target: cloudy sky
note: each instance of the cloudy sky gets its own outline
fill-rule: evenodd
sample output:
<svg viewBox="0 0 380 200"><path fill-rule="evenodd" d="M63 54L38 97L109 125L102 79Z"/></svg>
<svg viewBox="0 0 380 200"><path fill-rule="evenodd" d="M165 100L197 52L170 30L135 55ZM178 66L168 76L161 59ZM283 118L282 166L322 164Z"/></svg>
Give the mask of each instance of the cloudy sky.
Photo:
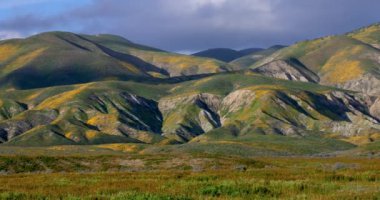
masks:
<svg viewBox="0 0 380 200"><path fill-rule="evenodd" d="M333 34L344 33L348 31L380 21L380 0L375 0L0 0L0 39L16 37L24 37L44 31L58 30L92 34L107 33L121 35L132 41L172 51L183 52L192 52L209 48L224 47L239 49L251 47L266 47L276 44L291 44L297 41Z"/></svg>

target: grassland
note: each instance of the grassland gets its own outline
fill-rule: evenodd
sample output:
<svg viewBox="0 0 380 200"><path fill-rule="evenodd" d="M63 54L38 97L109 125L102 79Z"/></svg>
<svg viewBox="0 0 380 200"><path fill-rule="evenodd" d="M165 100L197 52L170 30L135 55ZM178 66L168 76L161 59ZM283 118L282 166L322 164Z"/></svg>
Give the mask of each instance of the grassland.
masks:
<svg viewBox="0 0 380 200"><path fill-rule="evenodd" d="M203 152L201 146L171 145L171 151L164 146L153 148L149 145L137 144L116 144L39 147L22 147L0 146L0 199L154 199L284 199L380 199L380 193L380 161L378 151L378 143L374 143L356 149L320 155L299 156L253 156L244 152L232 151L233 147L225 143L219 150L210 146L214 145L209 143ZM244 146L240 144L234 147Z"/></svg>
<svg viewBox="0 0 380 200"><path fill-rule="evenodd" d="M0 199L376 199L380 198L380 176L378 172L380 168L380 160L375 158L351 157L331 157L327 158L315 157L258 157L220 156L209 154L146 154L146 155L122 152L115 153L110 150L103 156L84 155L80 156L69 155L51 156L12 156L6 155L0 156L0 167L2 174L0 178ZM116 149L118 146L108 146Z"/></svg>

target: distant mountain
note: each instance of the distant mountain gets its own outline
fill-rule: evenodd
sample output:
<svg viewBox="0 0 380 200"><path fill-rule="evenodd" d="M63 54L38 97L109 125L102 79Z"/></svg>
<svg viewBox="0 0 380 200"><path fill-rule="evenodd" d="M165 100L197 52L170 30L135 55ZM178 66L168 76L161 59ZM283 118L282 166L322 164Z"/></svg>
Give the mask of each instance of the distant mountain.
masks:
<svg viewBox="0 0 380 200"><path fill-rule="evenodd" d="M253 64L258 60L273 53L278 50L287 46L277 45L275 45L268 48L269 49L255 48L250 48L241 50L237 50L226 48L218 48L210 49L192 54L194 56L200 57L211 58L229 63L230 61L231 63L231 67L232 67L236 70L243 69L248 67Z"/></svg>
<svg viewBox="0 0 380 200"><path fill-rule="evenodd" d="M194 56L202 57L211 58L226 62L229 62L236 59L255 52L262 50L263 49L257 48L251 48L238 51L236 50L225 48L213 48L215 49L210 49L196 53L192 54Z"/></svg>
<svg viewBox="0 0 380 200"><path fill-rule="evenodd" d="M263 48L248 48L246 49L240 50L239 53L243 56L258 52L264 50Z"/></svg>
<svg viewBox="0 0 380 200"><path fill-rule="evenodd" d="M228 62L235 59L242 56L241 55L238 51L232 49L224 48L216 48L214 49L210 49L192 54L193 56L202 57L211 58L219 60L226 62Z"/></svg>
<svg viewBox="0 0 380 200"><path fill-rule="evenodd" d="M121 37L112 35L86 35L63 32L42 33L28 38L0 41L0 141L5 145L30 146L68 145L81 145L111 143L134 143L157 145L187 143L172 148L185 149L210 148L230 148L223 152L242 150L238 146L251 147L263 152L280 152L283 156L290 152L323 153L348 149L380 141L380 24L375 24L349 33L299 42L288 47L276 46L263 50L253 49L243 50L247 55L228 63L209 58L181 55L134 43ZM227 57L241 52L228 49L217 49L214 56Z"/></svg>

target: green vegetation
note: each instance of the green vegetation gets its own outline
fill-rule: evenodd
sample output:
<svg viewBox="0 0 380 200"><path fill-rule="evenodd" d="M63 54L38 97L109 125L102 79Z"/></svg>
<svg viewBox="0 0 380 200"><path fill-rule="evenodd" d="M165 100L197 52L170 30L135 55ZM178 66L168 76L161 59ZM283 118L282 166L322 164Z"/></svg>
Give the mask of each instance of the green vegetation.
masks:
<svg viewBox="0 0 380 200"><path fill-rule="evenodd" d="M220 152L238 155L311 155L346 150L365 149L375 145L379 137L378 118L375 107L376 99L353 91L357 85L348 83L371 72L371 77L364 80L362 91L376 92L375 87L367 86L367 82L376 79L378 49L374 45L378 24L344 35L326 37L298 43L289 47L275 46L268 49L251 53L248 59L252 68L267 67L265 72L244 68L249 67L243 60L244 70L231 72L233 62L229 64L217 60L176 54L134 43L118 36L110 35L83 35L64 32L52 32L39 34L25 39L1 41L0 71L2 84L0 95L0 136L3 146L18 146L29 147L65 145L133 144L147 152L159 151L166 152ZM367 41L362 38L371 38L371 44ZM313 77L311 81L301 77ZM285 62L271 62L278 60Z"/></svg>
<svg viewBox="0 0 380 200"><path fill-rule="evenodd" d="M182 142L186 142L197 136L220 126L219 115L228 112L229 107L223 108L220 114L216 104L220 104L221 98L227 98L229 94L243 90L250 90L262 96L253 104L262 106L248 112L243 106L239 112L232 112L225 116L229 118L230 122L246 120L248 115L252 120L263 117L254 113L261 110L274 115L278 110L274 109L270 110L276 103L267 105L268 109L261 102L268 98L285 98L285 95L307 95L307 97L299 97L309 104L319 100L307 93L323 94L332 91L344 91L311 83L294 82L270 78L247 72L235 72L215 75L177 83L165 83L157 84L141 83L130 81L105 81L66 86L58 86L27 90L14 90L0 94L3 104L2 116L4 121L0 123L0 127L19 126L7 132L12 137L4 138L7 145L36 146L80 144L121 143L160 143L165 141L171 143L167 138ZM207 99L215 96L214 120L201 116L204 111L208 105ZM202 107L198 102L199 94L203 94L205 103ZM246 128L245 132L256 133L262 132ZM293 107L295 117L301 108ZM169 110L165 111L164 104L169 104ZM291 120L287 116L285 120ZM159 134L165 133L164 137Z"/></svg>
<svg viewBox="0 0 380 200"><path fill-rule="evenodd" d="M230 63L234 70L235 69L236 70L245 69L254 64L261 59L270 56L278 51L283 48L285 48L285 46L280 45L277 45L270 47L267 49L260 50L258 51L252 52L249 54L238 58L231 61Z"/></svg>
<svg viewBox="0 0 380 200"><path fill-rule="evenodd" d="M356 30L348 34L349 36L356 39L368 44L372 45L376 48L378 48L380 43L380 34L379 36L380 28L380 24L378 23Z"/></svg>
<svg viewBox="0 0 380 200"><path fill-rule="evenodd" d="M217 60L199 57L192 56L188 56L179 54L167 52L153 48L133 43L117 36L108 35L92 36L84 35L83 37L89 39L114 51L134 56L161 69L162 69L169 73L163 75L170 75L170 77L175 77L187 75L195 75L200 74L215 73L227 71L231 68L227 63ZM155 73L154 77L160 74Z"/></svg>
<svg viewBox="0 0 380 200"><path fill-rule="evenodd" d="M186 75L194 75L208 73L215 73L229 70L227 64L210 59L188 56L165 52L152 48L136 44L117 36L107 35L93 36L76 34L64 32L50 32L40 34L21 40L8 40L0 42L0 81L2 84L1 88L8 88L27 89L70 84L85 83L94 81L117 80L153 81L158 79Z"/></svg>
<svg viewBox="0 0 380 200"><path fill-rule="evenodd" d="M22 39L0 41L0 198L5 199L186 199L379 199L380 141L378 78L380 74L379 47L380 25L376 24L344 35L326 37L298 43L288 47L275 46L262 51L244 50L251 53L229 63L202 57L181 55L134 43L118 36L110 35L83 35L64 32L49 32ZM218 50L213 56L222 60L235 52L227 51L226 55Z"/></svg>
<svg viewBox="0 0 380 200"><path fill-rule="evenodd" d="M297 59L320 77L322 84L329 85L343 84L350 81L359 79L367 74L371 74L375 76L379 75L379 63L377 59L380 33L379 25L377 24L349 33L345 35L329 36L313 40L302 41L286 48L281 49L274 54L263 58L252 65L251 67L255 68L274 60L285 60L293 58ZM355 88L355 90L360 90L360 88Z"/></svg>
<svg viewBox="0 0 380 200"><path fill-rule="evenodd" d="M259 157L252 159L226 156L222 157L204 157L183 156L176 158L155 156L156 161L151 157L136 156L132 157L118 156L96 157L0 157L0 165L2 172L9 174L0 176L0 182L2 186L0 193L0 199L141 199L292 199L297 198L306 199L375 199L379 197L378 189L380 177L377 172L380 166L377 159L357 158L303 158ZM3 166L15 166L16 163L18 167L9 171ZM154 167L155 171L145 171L147 165ZM186 160L194 162L186 168ZM164 168L167 165L172 165L176 163L171 169ZM137 160L143 161L142 166ZM23 173L25 172L39 172L37 173Z"/></svg>

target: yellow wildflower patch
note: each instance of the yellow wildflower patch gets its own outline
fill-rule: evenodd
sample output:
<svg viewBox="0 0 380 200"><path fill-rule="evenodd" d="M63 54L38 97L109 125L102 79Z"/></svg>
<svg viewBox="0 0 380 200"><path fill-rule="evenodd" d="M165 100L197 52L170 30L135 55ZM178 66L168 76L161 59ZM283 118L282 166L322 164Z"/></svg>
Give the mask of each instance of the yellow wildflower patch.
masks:
<svg viewBox="0 0 380 200"><path fill-rule="evenodd" d="M2 69L2 74L6 74L18 69L23 66L27 64L32 61L40 55L46 50L46 48L42 48L30 52L17 58L7 65Z"/></svg>
<svg viewBox="0 0 380 200"><path fill-rule="evenodd" d="M98 113L97 115L91 118L86 122L89 124L98 127L102 132L111 133L116 131L117 130L115 126L118 124L118 116L116 113L106 114L102 114Z"/></svg>
<svg viewBox="0 0 380 200"><path fill-rule="evenodd" d="M353 80L358 77L362 75L364 72L359 61L341 61L343 62L332 64L329 63L323 67L324 72L325 70L329 71L324 77L324 81L326 81L330 83L342 83L351 80Z"/></svg>
<svg viewBox="0 0 380 200"><path fill-rule="evenodd" d="M62 93L54 96L45 100L39 105L38 104L38 109L44 109L48 108L52 109L64 103L69 102L78 94L85 90L87 87L88 89L89 84L87 84L80 86L80 87L67 92Z"/></svg>
<svg viewBox="0 0 380 200"><path fill-rule="evenodd" d="M8 59L12 56L17 52L19 48L17 46L13 45L1 45L0 48L0 63L3 62Z"/></svg>
<svg viewBox="0 0 380 200"><path fill-rule="evenodd" d="M356 54L364 49L360 46L355 46L357 47L350 48L342 51L331 57L328 61L322 68L321 72L324 76L322 82L326 82L336 84L345 82L351 80L353 80L362 75L364 72L363 66L359 60L348 59L352 54Z"/></svg>
<svg viewBox="0 0 380 200"><path fill-rule="evenodd" d="M121 143L123 144L111 144L97 145L97 147L101 148L108 149L116 151L129 152L135 152L139 150L138 146L135 144L127 144Z"/></svg>
<svg viewBox="0 0 380 200"><path fill-rule="evenodd" d="M87 131L85 132L85 136L86 138L91 140L92 139L99 135L99 132L92 130Z"/></svg>
<svg viewBox="0 0 380 200"><path fill-rule="evenodd" d="M372 134L364 134L353 136L342 140L352 143L356 145L364 145L380 139L380 133L374 133Z"/></svg>
<svg viewBox="0 0 380 200"><path fill-rule="evenodd" d="M380 33L380 26L371 26L366 28L365 28L360 31L349 35L350 36L358 40L368 43L375 43L380 42L376 40L370 35L373 35L377 33Z"/></svg>

